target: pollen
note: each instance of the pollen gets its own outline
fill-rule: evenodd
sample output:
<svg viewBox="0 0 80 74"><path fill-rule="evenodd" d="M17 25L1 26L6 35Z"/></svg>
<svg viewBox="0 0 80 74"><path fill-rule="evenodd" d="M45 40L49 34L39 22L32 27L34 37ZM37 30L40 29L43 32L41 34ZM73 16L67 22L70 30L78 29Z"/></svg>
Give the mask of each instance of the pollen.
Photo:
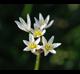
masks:
<svg viewBox="0 0 80 74"><path fill-rule="evenodd" d="M38 37L42 36L42 31L38 29L37 28L34 32L34 37Z"/></svg>
<svg viewBox="0 0 80 74"><path fill-rule="evenodd" d="M51 49L52 49L52 44L47 43L45 46L45 48L47 51Z"/></svg>
<svg viewBox="0 0 80 74"><path fill-rule="evenodd" d="M37 43L36 45L33 41L32 43L29 43L28 47L31 49L37 48Z"/></svg>

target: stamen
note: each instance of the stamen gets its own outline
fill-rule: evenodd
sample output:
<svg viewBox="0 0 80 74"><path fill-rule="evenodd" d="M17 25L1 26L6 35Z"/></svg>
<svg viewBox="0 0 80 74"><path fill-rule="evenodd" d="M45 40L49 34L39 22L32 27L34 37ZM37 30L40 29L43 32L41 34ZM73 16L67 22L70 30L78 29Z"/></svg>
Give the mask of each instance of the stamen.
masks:
<svg viewBox="0 0 80 74"><path fill-rule="evenodd" d="M29 43L28 47L31 49L37 48L37 44L33 43Z"/></svg>
<svg viewBox="0 0 80 74"><path fill-rule="evenodd" d="M45 48L47 51L51 49L52 49L52 45L47 43L45 46Z"/></svg>
<svg viewBox="0 0 80 74"><path fill-rule="evenodd" d="M38 29L37 28L34 32L34 37L38 37L42 36L42 31Z"/></svg>

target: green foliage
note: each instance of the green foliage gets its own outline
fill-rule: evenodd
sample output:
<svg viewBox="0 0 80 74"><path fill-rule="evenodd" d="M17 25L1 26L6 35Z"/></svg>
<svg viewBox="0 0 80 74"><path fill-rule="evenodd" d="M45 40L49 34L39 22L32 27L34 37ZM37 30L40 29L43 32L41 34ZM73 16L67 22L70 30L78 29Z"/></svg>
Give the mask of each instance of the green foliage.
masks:
<svg viewBox="0 0 80 74"><path fill-rule="evenodd" d="M30 15L32 8L32 4L24 4L24 7L21 14L21 15L24 19L27 14L28 12Z"/></svg>

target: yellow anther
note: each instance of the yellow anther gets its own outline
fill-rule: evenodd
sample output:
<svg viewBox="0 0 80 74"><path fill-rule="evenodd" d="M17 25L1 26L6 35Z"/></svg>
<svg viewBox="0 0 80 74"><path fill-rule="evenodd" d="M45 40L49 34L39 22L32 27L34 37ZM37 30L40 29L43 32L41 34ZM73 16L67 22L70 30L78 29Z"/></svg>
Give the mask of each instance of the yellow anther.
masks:
<svg viewBox="0 0 80 74"><path fill-rule="evenodd" d="M51 49L52 49L52 45L47 43L45 46L45 48L47 51Z"/></svg>
<svg viewBox="0 0 80 74"><path fill-rule="evenodd" d="M31 49L37 48L37 43L36 45L33 41L32 43L29 43L28 47Z"/></svg>
<svg viewBox="0 0 80 74"><path fill-rule="evenodd" d="M34 32L34 37L38 37L42 36L42 31L38 29L37 28Z"/></svg>

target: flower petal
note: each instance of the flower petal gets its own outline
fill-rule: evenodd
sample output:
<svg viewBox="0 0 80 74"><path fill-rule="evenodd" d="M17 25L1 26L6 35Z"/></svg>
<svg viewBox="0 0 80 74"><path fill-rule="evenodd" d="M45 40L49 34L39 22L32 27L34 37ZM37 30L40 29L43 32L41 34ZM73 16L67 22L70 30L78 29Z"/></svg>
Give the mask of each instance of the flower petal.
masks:
<svg viewBox="0 0 80 74"><path fill-rule="evenodd" d="M43 30L42 33L42 35L44 35L46 31L47 30Z"/></svg>
<svg viewBox="0 0 80 74"><path fill-rule="evenodd" d="M32 27L30 30L31 33L34 33L34 29Z"/></svg>
<svg viewBox="0 0 80 74"><path fill-rule="evenodd" d="M24 51L29 51L31 50L27 47L22 50Z"/></svg>
<svg viewBox="0 0 80 74"><path fill-rule="evenodd" d="M54 42L53 47L56 48L62 44L60 43L55 43Z"/></svg>
<svg viewBox="0 0 80 74"><path fill-rule="evenodd" d="M44 19L41 13L39 13L39 21L45 20Z"/></svg>
<svg viewBox="0 0 80 74"><path fill-rule="evenodd" d="M47 24L45 22L44 25L41 25L40 28L42 30L45 28Z"/></svg>
<svg viewBox="0 0 80 74"><path fill-rule="evenodd" d="M27 40L23 40L23 43L26 45L28 45L29 42Z"/></svg>
<svg viewBox="0 0 80 74"><path fill-rule="evenodd" d="M49 52L50 51L44 51L44 56L47 56Z"/></svg>
<svg viewBox="0 0 80 74"><path fill-rule="evenodd" d="M38 45L37 49L39 49L43 47L44 46Z"/></svg>
<svg viewBox="0 0 80 74"><path fill-rule="evenodd" d="M30 42L34 42L34 37L30 32L29 36L29 40Z"/></svg>
<svg viewBox="0 0 80 74"><path fill-rule="evenodd" d="M56 51L52 49L53 50L50 50L51 53L56 54Z"/></svg>
<svg viewBox="0 0 80 74"><path fill-rule="evenodd" d="M28 28L31 28L31 22L29 14L27 14L27 20Z"/></svg>
<svg viewBox="0 0 80 74"><path fill-rule="evenodd" d="M41 27L36 23L34 23L34 29Z"/></svg>
<svg viewBox="0 0 80 74"><path fill-rule="evenodd" d="M39 44L40 40L40 38L38 38L35 42L37 43L35 44Z"/></svg>
<svg viewBox="0 0 80 74"><path fill-rule="evenodd" d="M19 28L24 31L27 32L29 31L25 28L25 26L24 25L17 21L13 21L17 24L18 28Z"/></svg>
<svg viewBox="0 0 80 74"><path fill-rule="evenodd" d="M45 23L48 24L50 17L50 15L48 15L45 20Z"/></svg>
<svg viewBox="0 0 80 74"><path fill-rule="evenodd" d="M34 26L34 28L39 28L40 26L39 21L35 18L37 17L34 17L35 21Z"/></svg>
<svg viewBox="0 0 80 74"><path fill-rule="evenodd" d="M21 23L17 21L14 21L21 30L23 30L23 27Z"/></svg>
<svg viewBox="0 0 80 74"><path fill-rule="evenodd" d="M35 22L38 23L39 23L39 22L35 16L34 18Z"/></svg>
<svg viewBox="0 0 80 74"><path fill-rule="evenodd" d="M44 46L47 42L46 38L43 36L42 37L42 42Z"/></svg>
<svg viewBox="0 0 80 74"><path fill-rule="evenodd" d="M36 52L36 49L31 49L31 52L34 53Z"/></svg>
<svg viewBox="0 0 80 74"><path fill-rule="evenodd" d="M21 29L27 32L29 32L31 27L22 19L24 18L19 17L19 19L21 23L23 29Z"/></svg>
<svg viewBox="0 0 80 74"><path fill-rule="evenodd" d="M34 33L34 29L31 28L30 32L33 33Z"/></svg>
<svg viewBox="0 0 80 74"><path fill-rule="evenodd" d="M44 28L48 28L53 24L54 20L53 20Z"/></svg>
<svg viewBox="0 0 80 74"><path fill-rule="evenodd" d="M52 44L54 39L54 36L53 36L49 39L48 43Z"/></svg>
<svg viewBox="0 0 80 74"><path fill-rule="evenodd" d="M20 22L24 25L27 25L25 21L24 22L23 18L19 17Z"/></svg>
<svg viewBox="0 0 80 74"><path fill-rule="evenodd" d="M40 28L41 30L44 29L46 27L49 21L50 16L48 15L45 20L46 21L42 20L44 21L43 26L42 24Z"/></svg>

